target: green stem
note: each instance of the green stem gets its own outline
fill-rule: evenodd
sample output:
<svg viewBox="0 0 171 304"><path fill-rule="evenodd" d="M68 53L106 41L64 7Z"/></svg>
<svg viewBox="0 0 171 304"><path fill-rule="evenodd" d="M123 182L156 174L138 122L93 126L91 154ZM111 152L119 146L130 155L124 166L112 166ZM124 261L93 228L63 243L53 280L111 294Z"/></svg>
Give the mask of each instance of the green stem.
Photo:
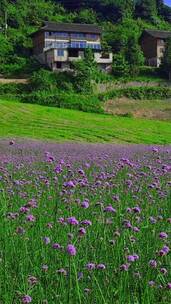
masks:
<svg viewBox="0 0 171 304"><path fill-rule="evenodd" d="M79 299L79 303L81 304L81 299L80 290L78 282L77 271L75 263L73 263L74 267L75 277L76 281L76 285Z"/></svg>

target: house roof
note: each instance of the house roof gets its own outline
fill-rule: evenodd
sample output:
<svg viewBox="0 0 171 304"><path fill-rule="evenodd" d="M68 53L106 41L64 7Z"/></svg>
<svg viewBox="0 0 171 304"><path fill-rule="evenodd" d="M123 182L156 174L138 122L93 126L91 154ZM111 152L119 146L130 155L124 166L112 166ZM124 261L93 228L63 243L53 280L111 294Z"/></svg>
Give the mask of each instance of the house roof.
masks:
<svg viewBox="0 0 171 304"><path fill-rule="evenodd" d="M44 25L37 31L31 34L31 36L33 36L38 32L42 32L49 31L53 32L60 31L65 32L86 33L100 34L102 33L102 29L98 26L93 24L84 24L68 23L64 23L48 22L44 22Z"/></svg>
<svg viewBox="0 0 171 304"><path fill-rule="evenodd" d="M147 29L143 32L146 33L155 38L164 39L170 38L171 36L171 31L167 31L153 30L149 30Z"/></svg>

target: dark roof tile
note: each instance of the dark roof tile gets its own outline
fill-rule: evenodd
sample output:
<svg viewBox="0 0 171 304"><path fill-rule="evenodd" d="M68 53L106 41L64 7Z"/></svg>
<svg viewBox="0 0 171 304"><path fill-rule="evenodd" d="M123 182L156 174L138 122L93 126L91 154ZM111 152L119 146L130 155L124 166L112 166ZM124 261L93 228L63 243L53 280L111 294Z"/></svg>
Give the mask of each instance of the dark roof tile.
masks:
<svg viewBox="0 0 171 304"><path fill-rule="evenodd" d="M100 28L99 26L92 24L88 24L64 23L46 22L44 22L44 24L38 31L31 34L31 36L35 35L37 32L44 31L52 31L50 32L56 31L69 32L82 33L86 33L101 34L102 32L101 26Z"/></svg>
<svg viewBox="0 0 171 304"><path fill-rule="evenodd" d="M155 38L163 39L167 39L167 38L171 37L171 31L154 30L149 30L147 29L143 32L146 33Z"/></svg>

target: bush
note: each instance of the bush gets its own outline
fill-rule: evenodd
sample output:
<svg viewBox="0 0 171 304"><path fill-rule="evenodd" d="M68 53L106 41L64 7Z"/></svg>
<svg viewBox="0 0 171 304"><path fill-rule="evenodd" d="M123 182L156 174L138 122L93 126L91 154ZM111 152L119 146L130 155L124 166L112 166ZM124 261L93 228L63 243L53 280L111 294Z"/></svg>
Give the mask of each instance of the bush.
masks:
<svg viewBox="0 0 171 304"><path fill-rule="evenodd" d="M8 77L17 77L17 78L21 75L23 78L23 75L29 74L29 75L38 70L41 68L41 64L34 59L29 59L25 57L24 57L13 56L8 58L9 60L9 62L0 65L0 73Z"/></svg>
<svg viewBox="0 0 171 304"><path fill-rule="evenodd" d="M123 54L119 53L120 54L115 54L113 60L113 64L112 68L113 72L113 75L117 77L128 77L129 75L129 65L125 58Z"/></svg>
<svg viewBox="0 0 171 304"><path fill-rule="evenodd" d="M16 96L21 94L25 91L27 91L27 86L28 85L24 84L8 83L6 84L0 84L0 95L14 95Z"/></svg>
<svg viewBox="0 0 171 304"><path fill-rule="evenodd" d="M165 87L128 87L130 88L118 89L112 90L106 93L99 94L99 99L102 101L104 101L108 99L120 97L124 97L123 96L134 99L139 99L141 100L145 99L150 100L159 99L163 99L170 98L171 96L171 88Z"/></svg>
<svg viewBox="0 0 171 304"><path fill-rule="evenodd" d="M53 89L56 85L56 81L55 74L49 70L41 69L38 71L33 73L33 75L30 79L30 86L31 90L49 90Z"/></svg>
<svg viewBox="0 0 171 304"><path fill-rule="evenodd" d="M45 91L38 91L30 94L22 95L21 101L23 102L30 103L34 103L42 105L51 106L62 108L65 108L78 110L86 112L103 113L103 111L100 104L100 100L95 96L87 95L83 95L72 93L64 93L56 91L51 92Z"/></svg>

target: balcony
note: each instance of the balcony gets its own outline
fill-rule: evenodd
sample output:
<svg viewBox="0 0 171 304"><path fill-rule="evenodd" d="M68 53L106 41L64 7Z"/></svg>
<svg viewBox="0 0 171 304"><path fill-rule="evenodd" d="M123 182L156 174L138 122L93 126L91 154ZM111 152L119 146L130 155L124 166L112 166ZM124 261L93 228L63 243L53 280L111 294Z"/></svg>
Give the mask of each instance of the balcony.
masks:
<svg viewBox="0 0 171 304"><path fill-rule="evenodd" d="M95 61L100 64L100 63L103 64L112 64L113 60L113 54L111 53L100 53L102 52L98 53L100 52L94 54L95 56Z"/></svg>

